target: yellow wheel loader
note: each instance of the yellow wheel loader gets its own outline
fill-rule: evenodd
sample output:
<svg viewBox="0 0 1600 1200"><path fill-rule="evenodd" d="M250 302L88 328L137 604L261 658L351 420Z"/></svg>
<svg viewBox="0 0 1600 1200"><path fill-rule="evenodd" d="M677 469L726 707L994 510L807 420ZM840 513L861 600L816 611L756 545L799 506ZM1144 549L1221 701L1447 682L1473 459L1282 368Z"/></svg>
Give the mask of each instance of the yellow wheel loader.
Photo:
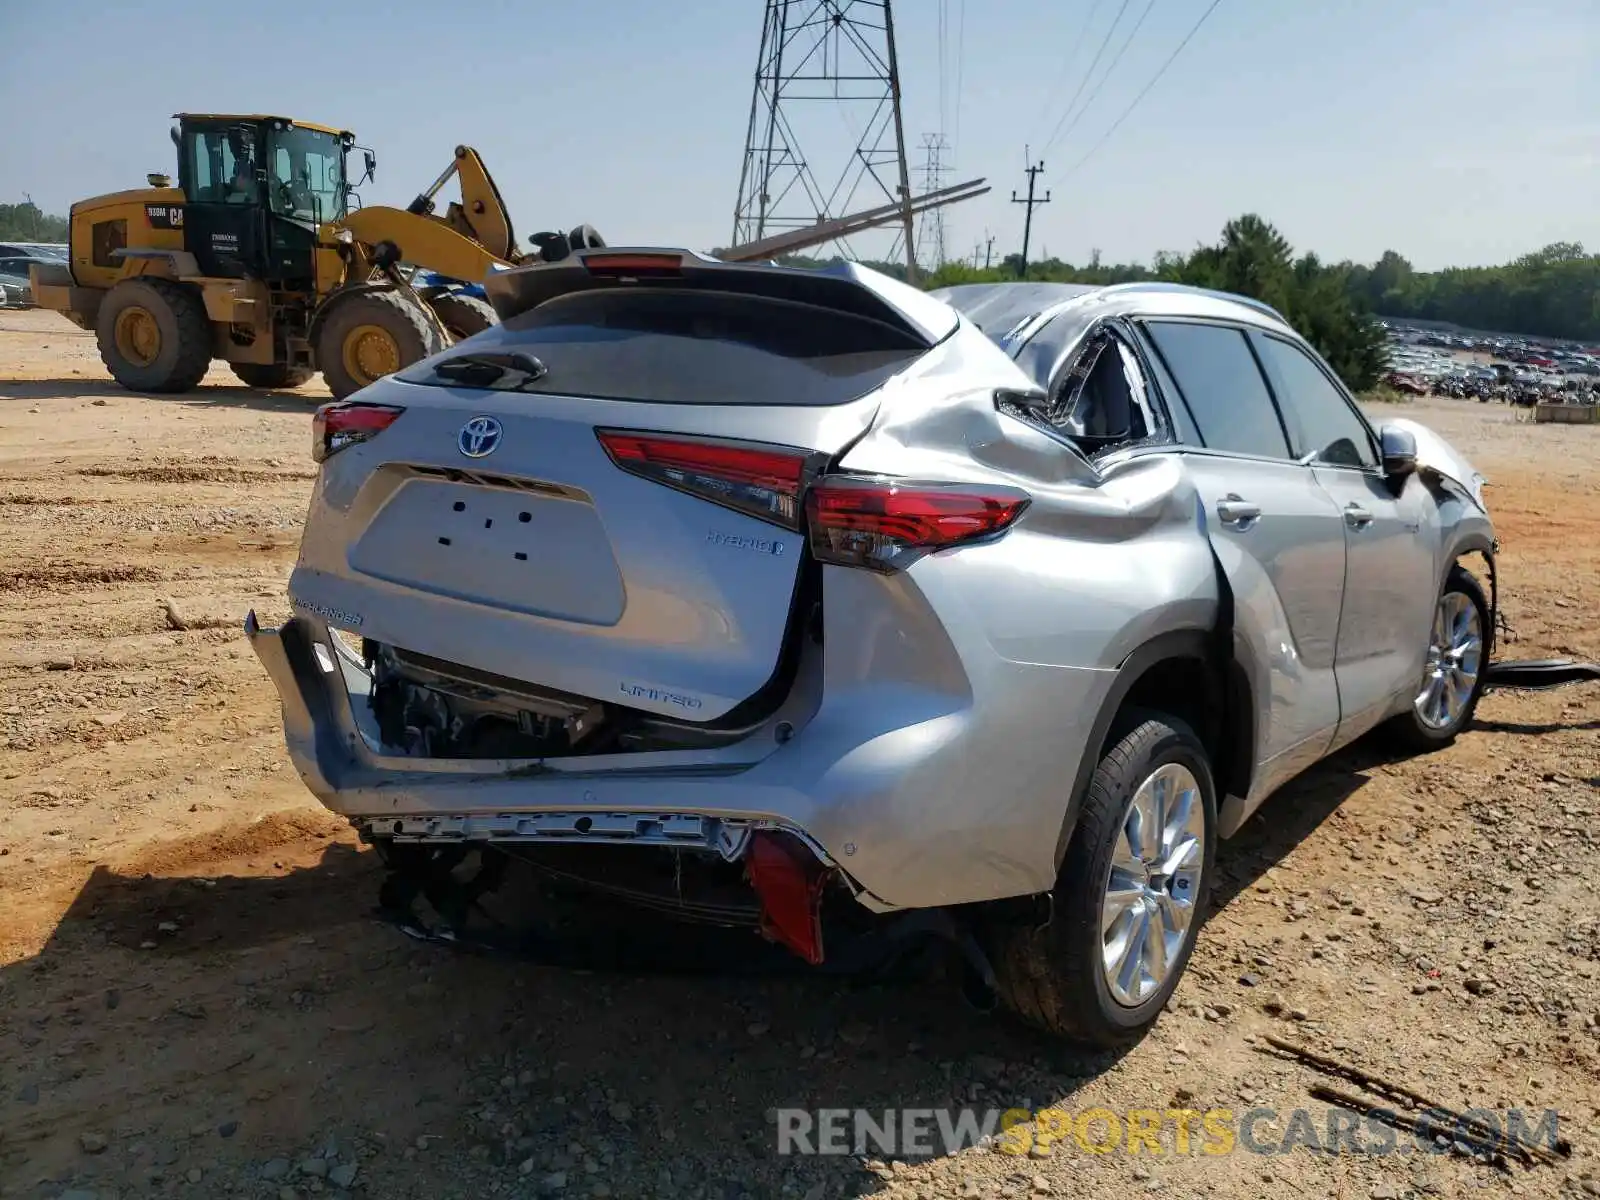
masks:
<svg viewBox="0 0 1600 1200"><path fill-rule="evenodd" d="M528 255L519 250L506 206L476 150L459 145L450 166L406 208L360 206L355 188L373 177L376 159L350 132L288 118L263 115L177 114L172 132L179 162L176 188L167 175L150 174L147 187L78 201L70 211L70 262L32 266L34 298L95 335L110 375L129 390L179 393L196 387L214 359L223 359L247 386L263 388L297 387L319 370L337 399L494 324L495 313L485 301L451 288L413 289L407 267L465 282L478 283L494 268L563 257L571 249L604 244L590 227L536 235ZM434 199L454 175L462 198L438 214ZM358 150L365 171L352 183L349 166Z"/></svg>

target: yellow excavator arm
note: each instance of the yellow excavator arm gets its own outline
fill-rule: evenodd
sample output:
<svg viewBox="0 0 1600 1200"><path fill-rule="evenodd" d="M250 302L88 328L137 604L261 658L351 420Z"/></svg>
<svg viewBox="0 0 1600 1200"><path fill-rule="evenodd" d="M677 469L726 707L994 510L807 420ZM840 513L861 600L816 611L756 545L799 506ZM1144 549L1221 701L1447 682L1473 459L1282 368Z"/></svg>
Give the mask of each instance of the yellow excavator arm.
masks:
<svg viewBox="0 0 1600 1200"><path fill-rule="evenodd" d="M328 264L338 277L319 278L318 290L324 295L348 283L363 280L378 261L405 262L449 278L478 282L495 267L508 267L522 261L509 212L480 155L473 147L457 145L451 164L405 208L375 205L353 210L341 220L323 227L321 240L326 247L345 242L348 271L333 258ZM449 202L443 214L438 214L435 198L453 176L459 181L461 200Z"/></svg>
<svg viewBox="0 0 1600 1200"><path fill-rule="evenodd" d="M414 215L439 220L464 236L480 244L491 254L502 260L514 260L520 256L510 215L498 189L477 151L469 146L457 145L452 161L427 190L419 194L406 211ZM452 176L458 178L462 201L450 203L442 217L436 217L434 199Z"/></svg>
<svg viewBox="0 0 1600 1200"><path fill-rule="evenodd" d="M382 206L371 206L350 212L343 220L324 227L323 238L325 242L339 241L341 230L351 235L356 268L358 272L374 258L376 248L386 241L395 247L394 261L408 263L453 279L476 282L485 278L493 268L514 265L515 260L492 253L488 248L436 218L417 215L405 209Z"/></svg>

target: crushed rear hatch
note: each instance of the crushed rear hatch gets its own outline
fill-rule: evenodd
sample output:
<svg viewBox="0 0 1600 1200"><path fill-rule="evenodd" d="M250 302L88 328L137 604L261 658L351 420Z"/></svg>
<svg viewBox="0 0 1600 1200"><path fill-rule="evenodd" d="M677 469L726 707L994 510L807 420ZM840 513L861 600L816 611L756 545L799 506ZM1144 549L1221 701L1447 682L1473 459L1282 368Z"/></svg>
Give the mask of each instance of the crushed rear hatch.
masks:
<svg viewBox="0 0 1600 1200"><path fill-rule="evenodd" d="M889 299L859 271L823 273L714 262L678 252L595 251L566 262L503 272L485 285L504 323L354 397L355 408L332 407L324 421L352 427L337 447L324 427L325 459L291 589L297 606L431 671L488 693L494 679L526 682L532 711L572 714L587 698L695 723L740 720L780 689L786 642L811 603L800 501L807 479L872 425L881 388L955 327L954 314L916 292Z"/></svg>

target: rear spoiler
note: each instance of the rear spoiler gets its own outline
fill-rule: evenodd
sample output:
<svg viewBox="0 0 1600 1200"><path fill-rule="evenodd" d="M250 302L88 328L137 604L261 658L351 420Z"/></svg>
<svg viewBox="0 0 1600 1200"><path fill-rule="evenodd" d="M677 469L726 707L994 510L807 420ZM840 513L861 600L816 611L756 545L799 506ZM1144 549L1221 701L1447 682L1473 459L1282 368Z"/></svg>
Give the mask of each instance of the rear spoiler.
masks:
<svg viewBox="0 0 1600 1200"><path fill-rule="evenodd" d="M570 293L609 287L666 287L674 289L701 289L787 301L857 316L894 327L931 348L949 336L960 324L955 310L920 290L852 262L817 270L758 263L729 263L684 249L606 247L580 250L557 262L495 269L484 280L485 294L502 322Z"/></svg>

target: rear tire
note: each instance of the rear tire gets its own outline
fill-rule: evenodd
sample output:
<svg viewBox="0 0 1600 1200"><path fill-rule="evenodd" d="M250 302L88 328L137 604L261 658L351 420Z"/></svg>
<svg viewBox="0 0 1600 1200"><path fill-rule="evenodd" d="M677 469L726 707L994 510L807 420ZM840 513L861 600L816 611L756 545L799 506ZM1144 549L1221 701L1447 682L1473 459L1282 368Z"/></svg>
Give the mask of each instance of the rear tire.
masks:
<svg viewBox="0 0 1600 1200"><path fill-rule="evenodd" d="M445 348L440 333L419 306L402 292L373 290L358 292L337 300L320 327L314 354L334 399L343 399L383 377L410 366Z"/></svg>
<svg viewBox="0 0 1600 1200"><path fill-rule="evenodd" d="M1140 712L1118 727L1128 731L1105 752L1094 772L1054 890L1052 917L1045 927L1009 927L997 935L992 956L1001 1003L1022 1020L1046 1032L1098 1051L1135 1042L1154 1023L1179 983L1203 921L1215 848L1216 796L1206 748L1178 718ZM1142 863L1147 858L1178 870L1153 876Z"/></svg>
<svg viewBox="0 0 1600 1200"><path fill-rule="evenodd" d="M113 378L128 390L155 393L180 393L192 390L206 374L212 357L212 330L202 299L193 289L164 278L126 279L114 285L101 303L95 324L99 354Z"/></svg>
<svg viewBox="0 0 1600 1200"><path fill-rule="evenodd" d="M1489 605L1480 583L1459 564L1452 567L1436 604L1426 668L1415 699L1408 709L1386 722L1383 734L1398 751L1421 754L1446 747L1470 725L1485 684L1490 627ZM1436 697L1433 704L1423 703L1426 696Z"/></svg>
<svg viewBox="0 0 1600 1200"><path fill-rule="evenodd" d="M309 369L292 367L285 364L234 363L230 365L232 372L247 386L259 389L289 389L301 386L312 378L315 372Z"/></svg>
<svg viewBox="0 0 1600 1200"><path fill-rule="evenodd" d="M447 292L429 299L429 303L454 340L458 342L493 327L497 322L497 315L491 305L485 300L465 294Z"/></svg>

